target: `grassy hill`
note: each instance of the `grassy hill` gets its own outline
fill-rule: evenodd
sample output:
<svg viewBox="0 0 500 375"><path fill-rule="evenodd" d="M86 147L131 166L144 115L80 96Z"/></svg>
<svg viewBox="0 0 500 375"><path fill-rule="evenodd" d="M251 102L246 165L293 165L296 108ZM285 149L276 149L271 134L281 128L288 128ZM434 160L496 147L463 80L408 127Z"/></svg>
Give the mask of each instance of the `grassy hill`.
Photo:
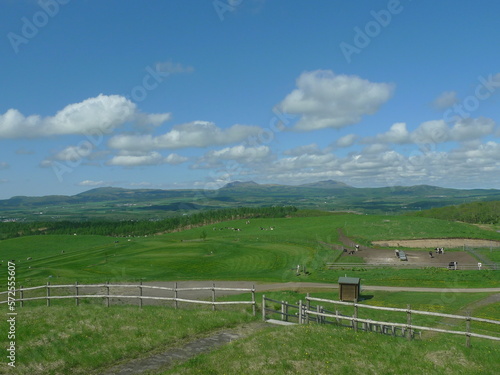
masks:
<svg viewBox="0 0 500 375"><path fill-rule="evenodd" d="M459 221L476 224L500 224L500 201L489 201L487 202L476 202L463 204L455 206L450 206L426 210L414 213L415 216L422 217L436 218L446 220Z"/></svg>
<svg viewBox="0 0 500 375"><path fill-rule="evenodd" d="M398 186L378 188L357 188L335 181L330 180L297 186L262 184L251 182L232 182L216 190L190 189L184 190L126 189L109 187L93 189L73 196L15 197L0 201L0 220L34 221L47 220L80 220L95 219L120 220L156 219L198 211L245 206L250 207L257 207L279 205L293 205L300 208L317 209L328 211L357 211L367 213L397 213L422 210L470 202L500 199L500 190L491 190L480 189L470 190L448 189L426 185L407 187Z"/></svg>

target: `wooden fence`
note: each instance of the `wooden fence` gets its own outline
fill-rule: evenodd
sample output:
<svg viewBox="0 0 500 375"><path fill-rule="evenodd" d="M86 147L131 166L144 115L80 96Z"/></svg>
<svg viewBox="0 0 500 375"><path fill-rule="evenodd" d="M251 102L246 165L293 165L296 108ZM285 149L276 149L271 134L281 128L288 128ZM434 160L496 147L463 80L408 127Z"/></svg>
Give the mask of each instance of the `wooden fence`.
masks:
<svg viewBox="0 0 500 375"><path fill-rule="evenodd" d="M305 304L302 300L295 304L291 304L285 301L279 301L267 298L263 294L262 303L262 317L264 321L270 321L267 318L268 313L273 314L278 314L280 318L279 322L286 324L296 320L298 324L306 324L313 322L324 324L333 324L347 326L355 330L376 331L385 334L398 335L398 329L401 336L405 336L410 340L414 337L415 333L422 334L418 331L430 331L451 334L462 335L466 337L466 345L470 348L470 338L474 337L492 340L500 341L500 337L485 335L471 332L471 322L477 322L500 325L500 321L473 317L469 315L466 316L446 314L424 311L414 310L408 305L406 309L375 306L367 305L356 303L310 297L307 293ZM457 331L438 328L421 326L412 324L412 315L424 315L444 318L461 320L466 322L466 331ZM358 309L367 309L385 311L397 312L406 314L406 323L398 323L358 318ZM353 312L352 316L341 314L337 309L334 311L329 311L320 305L312 306L311 302L318 302L336 305L353 306ZM281 305L279 310L271 308L267 302ZM349 324L343 324L347 320ZM328 318L335 319L330 321Z"/></svg>
<svg viewBox="0 0 500 375"><path fill-rule="evenodd" d="M212 286L206 287L178 288L176 283L171 287L164 287L139 284L86 284L52 285L48 283L45 285L25 288L21 287L15 290L16 297L14 302L23 308L25 301L46 300L47 307L51 305L51 300L60 299L74 299L76 304L79 305L81 299L92 298L104 299L108 308L112 299L133 299L138 300L139 307L143 307L143 300L172 301L176 310L180 302L196 304L211 305L214 311L217 306L226 305L251 304L254 317L256 313L255 285L251 288L238 288L216 287L215 282ZM251 292L251 301L216 301L216 291L226 291ZM211 292L211 298L203 299L195 299L179 298L179 293L189 291L204 291ZM148 290L167 291L172 293L173 297L161 296L149 296L143 295L143 290ZM137 294L114 294L109 291L113 288L129 288L137 290ZM44 295L26 297L25 293L33 292L38 290L45 290ZM74 294L55 294L51 291L55 289L62 290L74 290ZM86 293L82 294L82 290L90 288L100 288L100 292L93 294ZM7 303L7 300L2 300L0 304ZM0 295L10 293L9 292L0 292ZM104 288L105 293L101 293Z"/></svg>
<svg viewBox="0 0 500 375"><path fill-rule="evenodd" d="M396 263L328 263L326 265L328 269L336 269L359 268L382 268L386 267L397 268L419 269L424 268L441 268L450 269L449 265L438 265L430 263L424 263L420 264L408 262L399 261ZM488 262L490 263L481 263L480 267L478 263L472 264L465 264L457 263L457 270L500 270L500 265L494 263Z"/></svg>

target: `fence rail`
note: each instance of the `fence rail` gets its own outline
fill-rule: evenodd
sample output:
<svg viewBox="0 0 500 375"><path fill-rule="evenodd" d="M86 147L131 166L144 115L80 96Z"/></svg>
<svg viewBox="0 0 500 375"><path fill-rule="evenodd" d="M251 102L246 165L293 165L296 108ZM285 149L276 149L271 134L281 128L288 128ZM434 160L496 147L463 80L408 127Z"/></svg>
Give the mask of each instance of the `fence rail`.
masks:
<svg viewBox="0 0 500 375"><path fill-rule="evenodd" d="M387 267L396 268L442 268L449 269L449 265L438 265L430 263L424 263L420 264L412 263L400 262L395 263L372 263L368 264L364 263L326 263L327 268L331 269L346 268L383 268ZM457 264L457 270L478 270L478 271L487 269L492 270L500 270L500 265L496 263L484 262L479 267L478 263L472 264Z"/></svg>
<svg viewBox="0 0 500 375"><path fill-rule="evenodd" d="M413 337L416 330L421 331L430 331L451 334L462 335L466 337L466 344L469 348L471 337L500 341L500 337L475 333L471 332L471 322L478 322L496 325L500 325L500 321L469 316L448 314L416 310L412 310L409 304L406 308L397 308L366 305L353 302L339 301L312 297L308 294L306 297L306 302L299 301L297 305L290 304L285 301L279 301L267 298L263 294L262 301L262 318L266 322L268 313L280 315L283 321L289 322L291 316L298 320L298 324L306 324L312 321L325 324L325 323L342 325L343 320L350 322L349 326L355 330L359 329L358 323L362 324L361 329L367 331L378 330L382 333L389 333L395 336L397 327L401 330L402 336L406 336L410 341ZM466 322L466 331L456 331L439 328L416 325L412 323L412 315L422 315L461 320ZM406 323L389 322L358 318L358 310L359 309L386 311L406 314ZM321 305L312 306L310 302L321 302L336 305L351 306L354 310L352 316L342 314L337 310L334 312L326 310ZM277 303L281 305L279 310L268 307L267 302ZM290 313L290 309L297 309L296 313ZM335 321L326 319L332 317Z"/></svg>
<svg viewBox="0 0 500 375"><path fill-rule="evenodd" d="M0 301L0 304L8 303L11 298L10 295L15 294L16 298L12 299L17 303L19 301L22 308L26 301L47 300L47 306L50 306L50 301L58 299L75 299L77 306L81 299L92 298L106 299L106 305L110 306L110 299L132 299L139 300L139 306L142 307L144 300L173 301L176 309L179 302L207 305L211 305L214 311L216 306L227 305L252 305L253 315L256 316L256 309L255 286L251 288L240 288L218 287L214 284L209 287L200 287L178 288L176 282L173 287L166 287L137 284L80 284L52 285L48 282L46 285L23 288L22 286L14 291L6 291L0 292L0 295L9 294L9 299ZM216 301L216 291L251 292L251 301ZM211 291L211 300L181 298L178 295L179 292L188 292L191 291ZM156 290L173 292L174 297L162 296L147 296L142 294L144 289ZM133 288L138 289L139 293L134 295L124 294L114 294L109 291L113 288ZM93 294L81 294L82 289L88 289L90 288L106 288L106 293L101 292ZM51 291L55 289L74 289L75 294L60 295L54 295ZM46 290L45 296L25 297L24 292L31 292L38 290Z"/></svg>

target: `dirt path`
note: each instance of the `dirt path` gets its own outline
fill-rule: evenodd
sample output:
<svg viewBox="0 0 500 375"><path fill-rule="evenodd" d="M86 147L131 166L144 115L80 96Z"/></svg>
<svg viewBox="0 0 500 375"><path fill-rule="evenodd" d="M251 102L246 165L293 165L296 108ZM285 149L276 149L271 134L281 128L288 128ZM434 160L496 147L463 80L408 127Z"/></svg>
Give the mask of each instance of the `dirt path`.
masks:
<svg viewBox="0 0 500 375"><path fill-rule="evenodd" d="M500 302L500 292L489 296L480 300L473 302L453 314L455 315L459 315L466 316L469 312L471 316L474 316L474 311L479 308L487 305ZM457 320L450 318L445 318L439 323L447 326L457 326ZM437 332L428 331L423 333L423 337L427 339L434 337L439 334Z"/></svg>
<svg viewBox="0 0 500 375"><path fill-rule="evenodd" d="M261 322L257 323L251 323L239 326L235 328L221 330L204 337L189 342L184 345L168 349L163 352L147 357L128 361L115 366L103 373L98 374L105 375L134 375L143 373L149 371L167 370L175 365L186 361L200 354L209 352L234 341L251 335L271 325Z"/></svg>
<svg viewBox="0 0 500 375"><path fill-rule="evenodd" d="M332 290L340 288L337 283L330 283L298 282L274 283L264 283L260 284L254 281L181 281L176 283L178 288L212 287L215 282L216 287L227 288L241 288L250 289L255 287L256 292L281 291L285 290L301 292L313 291L316 289L328 289ZM473 293L483 292L500 293L500 288L440 288L418 287L376 286L362 285L362 291L369 291L416 292L454 293L458 292ZM211 290L195 290L193 291L178 291L178 298L195 299L208 299L212 297ZM112 294L117 295L121 294L126 295L138 295L138 290L127 288L122 288L118 285L112 285ZM143 296L158 296L169 297L172 292L161 290L148 290L144 289ZM176 282L166 282L159 281L144 283L144 285L149 285L173 288ZM216 291L216 297L238 294L243 292L237 291ZM157 301L144 300L144 304L163 304ZM130 299L122 301L122 303L131 303ZM169 302L162 303L168 305L173 303Z"/></svg>

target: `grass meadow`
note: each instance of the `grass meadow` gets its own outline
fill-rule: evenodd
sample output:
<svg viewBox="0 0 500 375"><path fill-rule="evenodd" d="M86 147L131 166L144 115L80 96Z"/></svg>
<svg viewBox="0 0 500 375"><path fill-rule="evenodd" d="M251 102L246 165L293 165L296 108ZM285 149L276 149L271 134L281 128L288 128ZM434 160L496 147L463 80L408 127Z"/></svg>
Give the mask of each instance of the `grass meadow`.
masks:
<svg viewBox="0 0 500 375"><path fill-rule="evenodd" d="M157 373L162 375L221 374L267 374L271 375L308 374L314 375L345 374L349 375L366 374L454 374L496 374L500 363L500 346L496 343L477 339L471 348L466 348L462 340L452 337L439 336L429 340L414 340L410 342L401 338L395 338L375 333L355 332L345 328L311 324L270 330L241 340L208 354L198 356L168 371Z"/></svg>
<svg viewBox="0 0 500 375"><path fill-rule="evenodd" d="M76 307L67 303L52 307L41 306L18 308L16 331L16 368L11 372L4 360L0 361L0 373L29 375L68 374L80 375L101 374L103 369L124 359L131 359L159 352L166 348L181 345L185 342L213 331L252 321L254 317L245 312L238 311L182 310L181 314L170 308L155 306L145 306L141 309L135 306L116 306L106 307L102 305L87 304ZM7 321L3 318L0 322L0 332L7 332ZM2 336L2 346L6 345Z"/></svg>
<svg viewBox="0 0 500 375"><path fill-rule="evenodd" d="M366 245L375 240L430 238L478 238L500 240L500 233L470 225L425 218L346 214L330 214L299 211L295 217L276 219L235 220L177 232L145 237L63 236L41 235L5 240L0 243L0 288L5 291L7 283L6 261L15 259L17 285L70 284L76 283L202 280L245 280L259 282L337 282L339 276L361 277L362 285L414 286L447 288L500 287L500 271L450 271L438 268L418 269L364 268L362 262L343 269L329 270L325 265L338 259L341 253L330 245L340 245L339 229L355 242ZM496 342L472 338L472 348L465 348L465 338L439 334L412 341L373 333L355 332L347 328L312 324L307 326L271 327L191 360L173 369L155 374L374 374L496 374L500 364L500 345ZM120 361L149 356L218 330L259 320L250 314L250 308L229 308L214 312L206 308L174 310L164 306L104 306L100 300L84 301L77 308L72 301L55 300L49 308L43 302L28 302L17 310L17 368L9 373L5 361L0 361L0 373L24 374L99 374ZM484 293L398 293L361 291L364 304L417 309L451 314L464 311L475 302L488 296ZM306 289L264 293L270 298L294 303L305 297ZM495 303L477 308L472 315L499 320L500 304ZM359 317L405 322L405 315L389 316L382 312L360 310ZM416 324L449 327L452 323L420 315L414 318ZM337 291L314 290L314 297L338 299ZM488 249L482 254L498 262L500 252ZM473 322L473 333L477 329L486 334L492 328ZM6 318L0 321L0 332L8 332ZM309 271L298 276L295 271L298 264ZM249 295L237 295L225 299L248 299ZM342 306L341 312L351 316L352 311ZM6 348L6 334L0 340ZM262 294L257 294L257 303L261 301ZM464 329L458 323L455 329Z"/></svg>
<svg viewBox="0 0 500 375"><path fill-rule="evenodd" d="M252 280L258 282L310 281L315 282L334 282L347 272L352 276L362 278L364 283L375 285L413 285L447 287L500 286L500 279L495 272L484 272L464 271L454 274L441 269L411 270L378 269L372 270L364 269L362 264L355 264L347 270L327 270L324 264L336 261L341 253L328 244L339 245L339 228L357 243L368 244L374 240L457 237L495 239L500 240L500 234L471 225L424 218L345 214L318 215L278 219L252 219L248 225L245 220L235 220L174 233L138 238L116 238L100 236L86 236L44 235L24 237L2 241L1 260L16 259L18 283L25 286L52 283L81 283L113 281L234 280ZM295 271L298 263L310 272L297 277ZM493 252L495 260L500 251ZM240 228L238 232L227 228ZM5 285L5 281L0 279L0 285Z"/></svg>
<svg viewBox="0 0 500 375"><path fill-rule="evenodd" d="M421 337L409 342L405 338L364 332L355 333L349 328L311 323L306 326L283 327L270 325L246 338L237 340L209 353L200 355L167 371L153 371L148 374L329 374L334 373L357 374L474 374L494 374L500 363L500 347L497 342L472 338L472 348L465 347L465 337L441 334ZM164 306L116 306L106 307L102 304L84 303L77 307L70 301L57 301L50 307L28 304L18 309L16 338L17 348L16 370L8 371L5 362L0 363L0 373L29 375L74 374L96 375L125 360L151 356L220 330L260 320L259 314L254 318L247 307L226 309L213 312L208 308L175 310ZM489 295L485 293L412 293L376 291L362 294L362 304L405 307L409 301L412 309L454 314ZM406 322L406 314L359 309L359 318ZM440 318L414 315L412 323L463 330L462 324L451 326L450 322L440 322ZM293 303L305 297L304 290L267 292L268 297ZM478 308L473 315L498 320L500 315L498 303ZM485 334L500 333L497 328L474 322L471 331ZM339 298L336 291L327 292L318 290L311 293L313 297L333 299ZM339 312L352 316L352 308L341 306ZM232 300L249 299L247 295L225 297ZM8 324L3 319L0 323L0 331L5 332ZM257 302L263 296L259 292Z"/></svg>

